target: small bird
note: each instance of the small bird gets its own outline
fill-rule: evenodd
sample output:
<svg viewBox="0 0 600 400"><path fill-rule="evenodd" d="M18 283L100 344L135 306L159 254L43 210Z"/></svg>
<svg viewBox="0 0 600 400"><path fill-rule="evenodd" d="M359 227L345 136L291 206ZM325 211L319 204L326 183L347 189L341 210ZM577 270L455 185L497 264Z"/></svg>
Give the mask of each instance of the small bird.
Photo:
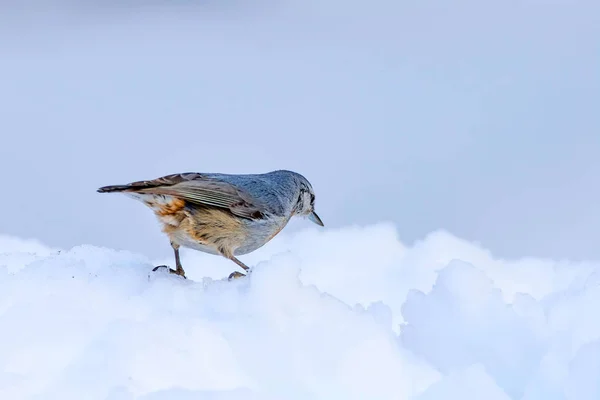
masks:
<svg viewBox="0 0 600 400"><path fill-rule="evenodd" d="M136 181L128 184L105 186L96 190L100 193L121 192L143 203L152 209L162 225L162 231L168 236L175 255L175 270L163 265L153 268L168 268L169 272L186 278L179 254L180 246L224 257L234 262L247 273L251 269L236 257L252 252L266 244L284 228L292 216L305 216L320 226L325 226L315 211L315 196L312 186L306 178L298 173L284 169L261 174L235 174L190 172L167 175L151 180ZM230 279L246 276L236 271L228 275Z"/></svg>

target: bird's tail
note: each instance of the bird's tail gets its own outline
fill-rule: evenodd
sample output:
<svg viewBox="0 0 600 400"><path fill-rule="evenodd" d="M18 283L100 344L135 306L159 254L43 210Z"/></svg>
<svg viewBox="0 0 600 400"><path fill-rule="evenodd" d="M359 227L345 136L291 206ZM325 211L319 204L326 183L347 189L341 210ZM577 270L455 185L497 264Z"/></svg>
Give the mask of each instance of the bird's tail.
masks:
<svg viewBox="0 0 600 400"><path fill-rule="evenodd" d="M167 175L156 179L135 181L127 184L104 186L96 190L100 193L121 192L139 192L141 191L146 192L155 188L170 186L181 182L199 177L200 175L196 173L180 173L178 174Z"/></svg>

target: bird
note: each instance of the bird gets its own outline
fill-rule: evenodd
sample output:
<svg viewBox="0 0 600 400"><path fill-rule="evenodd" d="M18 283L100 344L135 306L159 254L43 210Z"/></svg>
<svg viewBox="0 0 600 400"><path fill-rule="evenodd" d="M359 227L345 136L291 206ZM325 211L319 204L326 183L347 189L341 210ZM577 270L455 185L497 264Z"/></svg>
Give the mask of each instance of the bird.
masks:
<svg viewBox="0 0 600 400"><path fill-rule="evenodd" d="M175 269L162 265L155 267L153 271L166 267L169 272L187 279L178 251L183 247L227 258L243 269L245 274L235 271L229 275L228 280L244 277L250 272L250 268L236 257L253 252L270 241L285 227L292 217L304 217L322 227L323 223L315 210L315 193L310 182L300 173L287 170L277 170L264 173L242 174L186 172L166 175L150 180L142 180L120 185L103 186L96 190L100 193L121 193L142 202L153 211L162 227L162 232L168 236L175 257Z"/></svg>

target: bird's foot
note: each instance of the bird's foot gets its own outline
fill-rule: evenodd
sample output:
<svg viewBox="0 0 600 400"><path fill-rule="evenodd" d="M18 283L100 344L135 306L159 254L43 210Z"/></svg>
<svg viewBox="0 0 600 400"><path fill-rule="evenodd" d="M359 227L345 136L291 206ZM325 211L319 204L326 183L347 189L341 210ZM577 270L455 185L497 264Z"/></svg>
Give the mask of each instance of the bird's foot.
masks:
<svg viewBox="0 0 600 400"><path fill-rule="evenodd" d="M246 265L235 257L231 255L228 258L234 262L239 266L243 268L246 273L246 274L241 273L237 271L232 272L229 276L228 279L230 281L233 279L237 279L242 277L246 277L247 275L251 273L251 268Z"/></svg>
<svg viewBox="0 0 600 400"><path fill-rule="evenodd" d="M160 268L166 268L169 272L169 273L178 275L184 278L184 279L188 279L187 278L183 269L179 269L175 270L165 265L159 265L152 269L153 272L155 272Z"/></svg>
<svg viewBox="0 0 600 400"><path fill-rule="evenodd" d="M237 271L234 271L229 275L228 280L231 281L233 279L237 279L242 277L246 277L247 275L244 274Z"/></svg>

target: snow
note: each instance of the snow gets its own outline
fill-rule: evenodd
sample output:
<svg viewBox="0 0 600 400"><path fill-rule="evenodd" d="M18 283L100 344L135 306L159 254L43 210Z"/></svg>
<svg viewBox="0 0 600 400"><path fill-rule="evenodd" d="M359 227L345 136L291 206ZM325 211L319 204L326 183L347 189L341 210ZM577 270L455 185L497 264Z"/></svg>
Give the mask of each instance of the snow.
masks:
<svg viewBox="0 0 600 400"><path fill-rule="evenodd" d="M225 259L187 250L181 255L189 280L150 269L160 263L172 264L172 259L154 260L126 251L83 245L68 249L52 249L39 242L0 235L0 399L180 400L187 399L294 399L535 400L584 400L600 398L600 319L596 318L600 299L600 263L532 259L500 260L481 247L442 231L432 233L419 242L407 246L398 239L393 224L335 229L308 229L294 234L283 232L266 246L242 259L255 269L249 277L231 282L225 279L236 265Z"/></svg>

